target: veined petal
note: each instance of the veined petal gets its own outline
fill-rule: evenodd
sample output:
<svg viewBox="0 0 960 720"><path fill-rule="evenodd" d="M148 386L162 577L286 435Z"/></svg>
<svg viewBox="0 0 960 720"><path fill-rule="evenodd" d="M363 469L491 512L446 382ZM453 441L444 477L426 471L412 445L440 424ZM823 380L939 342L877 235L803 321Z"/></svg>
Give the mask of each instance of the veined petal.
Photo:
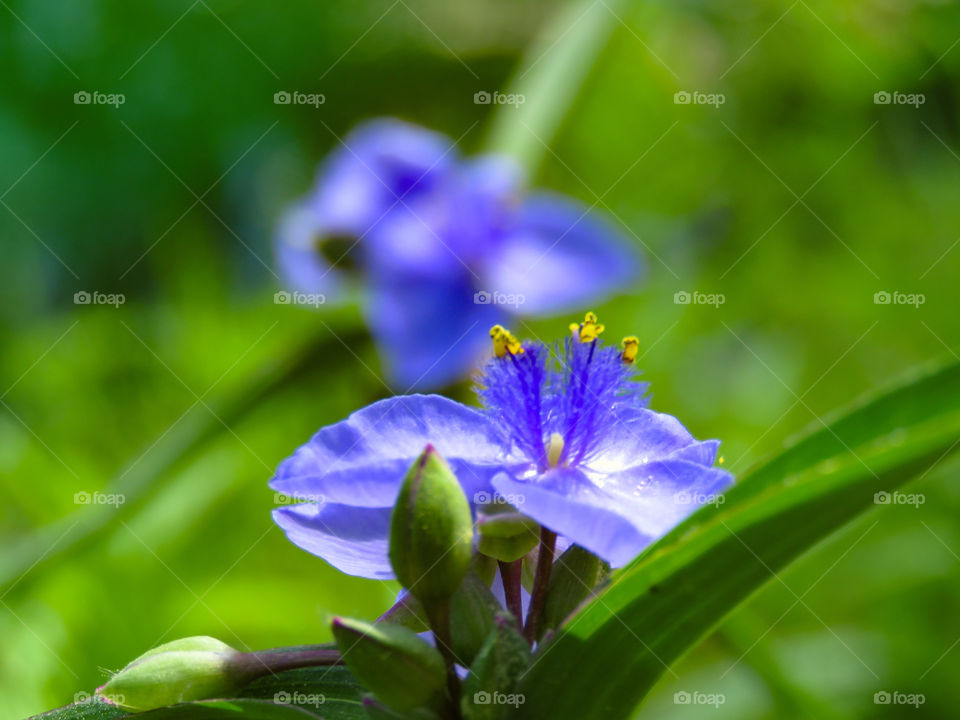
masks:
<svg viewBox="0 0 960 720"><path fill-rule="evenodd" d="M470 500L476 493L490 489L489 479L504 467L515 466L505 455L502 437L498 428L480 412L441 396L431 395L394 396L377 402L350 415L347 419L318 431L311 440L281 464L270 484L272 489L294 497L322 498L325 502L371 508L392 507L406 471L428 443L432 443L450 464Z"/></svg>
<svg viewBox="0 0 960 720"><path fill-rule="evenodd" d="M713 465L719 444L717 440L697 441L677 418L665 413L660 413L644 408L635 408L619 413L616 420L608 424L588 467L589 471L602 474L616 473L632 467L670 458L685 459L705 465Z"/></svg>
<svg viewBox="0 0 960 720"><path fill-rule="evenodd" d="M323 559L344 573L367 578L386 580L394 578L388 556L389 523L392 508L361 508L328 503L295 505L275 509L272 513L275 522L295 545Z"/></svg>
<svg viewBox="0 0 960 720"><path fill-rule="evenodd" d="M569 311L601 300L639 280L640 267L637 255L616 231L588 209L573 201L554 195L535 195L526 200L520 209L513 230L504 238L499 251L488 266L485 280L492 290L523 296L524 301L517 311L527 314Z"/></svg>
<svg viewBox="0 0 960 720"><path fill-rule="evenodd" d="M651 463L599 479L572 468L557 468L523 482L505 473L497 475L492 482L498 492L522 499L518 504L519 510L548 528L596 554L615 567L627 564L648 545L662 536L702 504L722 501L719 494L732 483L732 476L725 471L685 460L668 460Z"/></svg>
<svg viewBox="0 0 960 720"><path fill-rule="evenodd" d="M611 501L613 497L603 494L581 471L571 468L557 468L527 481L521 481L504 472L491 481L498 492L518 499L518 509L544 526L592 552L616 567L622 566L633 558L655 538L643 532L630 519L628 509Z"/></svg>
<svg viewBox="0 0 960 720"><path fill-rule="evenodd" d="M658 539L703 504L723 504L722 492L733 483L733 476L724 470L681 459L668 459L634 467L628 470L608 476L601 481L593 478L594 483L600 482L600 491L609 496L612 506L620 505L639 531Z"/></svg>

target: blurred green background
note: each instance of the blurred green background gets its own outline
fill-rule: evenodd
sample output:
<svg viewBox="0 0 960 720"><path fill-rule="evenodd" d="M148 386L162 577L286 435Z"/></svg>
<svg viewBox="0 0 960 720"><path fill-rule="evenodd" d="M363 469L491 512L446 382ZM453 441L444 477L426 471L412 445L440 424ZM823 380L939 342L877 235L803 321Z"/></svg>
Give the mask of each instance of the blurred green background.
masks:
<svg viewBox="0 0 960 720"><path fill-rule="evenodd" d="M211 634L244 649L327 640L330 612L373 617L388 606L396 587L345 577L288 543L269 520L274 498L265 485L276 465L316 429L389 392L379 378L376 356L350 306L315 311L273 304L272 229L285 206L308 189L318 160L359 120L389 114L445 131L468 153L483 149L494 107L472 102L478 90L506 92L516 67L556 10L547 2L401 0L365 3L85 0L52 9L37 0L5 0L0 8L0 242L0 699L0 719L18 718L69 702L146 648L181 635ZM837 407L917 365L960 352L956 278L960 264L959 7L943 2L599 2L579 7L572 19L608 25L611 34L598 58L576 58L590 72L547 150L532 132L521 142L544 158L533 180L607 211L647 257L647 279L630 295L596 308L612 334L638 333L656 408L678 415L698 437L721 437L726 466L737 473ZM879 506L775 579L669 674L640 717L799 718L949 717L960 704L960 493L955 464L943 463L908 489L925 495L923 506ZM84 494L118 482L152 486L139 504L83 506ZM556 32L527 61L547 66L577 32ZM74 305L74 292L94 290L126 296L121 307ZM925 694L920 709L873 704L877 691ZM281 90L325 94L321 107L273 104ZM521 335L555 336L571 318L555 318L515 328ZM723 693L720 708L677 704L676 692ZM78 91L125 94L122 106L74 104ZM922 93L923 105L876 104L875 92ZM922 306L874 303L877 292L922 293ZM723 294L721 306L674 303L680 291ZM719 106L675 103L676 92L723 93ZM291 380L257 393L304 353L307 360Z"/></svg>

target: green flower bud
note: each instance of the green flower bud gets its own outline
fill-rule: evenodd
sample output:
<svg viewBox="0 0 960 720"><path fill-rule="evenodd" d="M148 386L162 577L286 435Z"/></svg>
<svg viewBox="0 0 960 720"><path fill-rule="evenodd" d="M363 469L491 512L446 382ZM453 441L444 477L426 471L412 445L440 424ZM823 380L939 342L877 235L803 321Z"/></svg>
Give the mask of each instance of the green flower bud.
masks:
<svg viewBox="0 0 960 720"><path fill-rule="evenodd" d="M539 525L534 520L514 511L497 512L492 514L488 512L479 515L477 526L479 535L478 550L484 555L506 562L512 562L523 557L539 543Z"/></svg>
<svg viewBox="0 0 960 720"><path fill-rule="evenodd" d="M96 691L107 702L127 710L144 711L188 701L231 696L257 675L246 656L212 637L195 637L173 641L145 653L126 666Z"/></svg>
<svg viewBox="0 0 960 720"><path fill-rule="evenodd" d="M585 600L593 593L594 589L609 571L609 567L597 556L574 544L554 563L538 631L539 640L546 631L557 627Z"/></svg>
<svg viewBox="0 0 960 720"><path fill-rule="evenodd" d="M447 464L432 445L428 445L406 475L391 517L389 558L398 580L429 609L445 602L460 584L470 564L473 553L473 523L469 504L457 479Z"/></svg>
<svg viewBox="0 0 960 720"><path fill-rule="evenodd" d="M443 658L437 650L426 643L412 631L398 625L384 624L372 624L353 619L335 618L333 622L333 633L348 668L355 677L385 704L395 710L405 712L427 704L442 690L446 679L446 670Z"/></svg>

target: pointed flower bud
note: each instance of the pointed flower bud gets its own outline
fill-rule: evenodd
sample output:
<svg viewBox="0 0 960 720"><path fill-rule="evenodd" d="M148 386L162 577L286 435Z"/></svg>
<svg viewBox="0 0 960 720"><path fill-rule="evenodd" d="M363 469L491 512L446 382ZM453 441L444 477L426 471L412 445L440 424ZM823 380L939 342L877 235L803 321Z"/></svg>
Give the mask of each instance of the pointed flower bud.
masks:
<svg viewBox="0 0 960 720"><path fill-rule="evenodd" d="M429 645L412 631L398 625L384 624L373 624L346 618L334 618L333 633L348 668L355 677L384 703L393 709L403 712L425 705L443 688L446 678L446 670L443 658L437 650Z"/></svg>
<svg viewBox="0 0 960 720"><path fill-rule="evenodd" d="M431 444L425 450L408 471L399 494L391 519L389 556L393 570L401 584L427 607L445 603L460 584L470 564L473 553L473 525L470 507L462 488L449 466Z"/></svg>
<svg viewBox="0 0 960 720"><path fill-rule="evenodd" d="M97 689L97 694L107 702L127 710L143 711L183 702L218 697L229 697L257 675L246 655L213 638L207 637L192 637L171 642L144 653L117 673L104 685Z"/></svg>

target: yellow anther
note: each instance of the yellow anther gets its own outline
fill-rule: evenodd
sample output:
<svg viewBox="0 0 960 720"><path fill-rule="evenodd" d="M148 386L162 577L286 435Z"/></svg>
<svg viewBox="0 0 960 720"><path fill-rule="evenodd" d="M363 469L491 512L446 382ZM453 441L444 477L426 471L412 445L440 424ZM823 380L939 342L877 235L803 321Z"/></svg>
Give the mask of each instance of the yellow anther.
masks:
<svg viewBox="0 0 960 720"><path fill-rule="evenodd" d="M490 336L493 342L494 352L495 356L499 358L505 357L508 352L512 355L522 354L524 351L520 343L513 334L501 325L494 325L490 331Z"/></svg>
<svg viewBox="0 0 960 720"><path fill-rule="evenodd" d="M720 456L718 460L718 464L721 465L725 464L724 463L724 457L722 456Z"/></svg>
<svg viewBox="0 0 960 720"><path fill-rule="evenodd" d="M596 340L605 329L604 325L597 323L597 317L595 313L591 312L587 312L582 323L569 325L571 332L577 340L582 343L587 343Z"/></svg>
<svg viewBox="0 0 960 720"><path fill-rule="evenodd" d="M639 345L639 339L635 336L628 336L623 338L621 343L623 350L621 357L624 363L628 364L632 364L635 360L638 353Z"/></svg>
<svg viewBox="0 0 960 720"><path fill-rule="evenodd" d="M558 465L564 449L564 439L562 435L556 432L551 434L549 440L547 448L547 456L550 467L555 467Z"/></svg>

